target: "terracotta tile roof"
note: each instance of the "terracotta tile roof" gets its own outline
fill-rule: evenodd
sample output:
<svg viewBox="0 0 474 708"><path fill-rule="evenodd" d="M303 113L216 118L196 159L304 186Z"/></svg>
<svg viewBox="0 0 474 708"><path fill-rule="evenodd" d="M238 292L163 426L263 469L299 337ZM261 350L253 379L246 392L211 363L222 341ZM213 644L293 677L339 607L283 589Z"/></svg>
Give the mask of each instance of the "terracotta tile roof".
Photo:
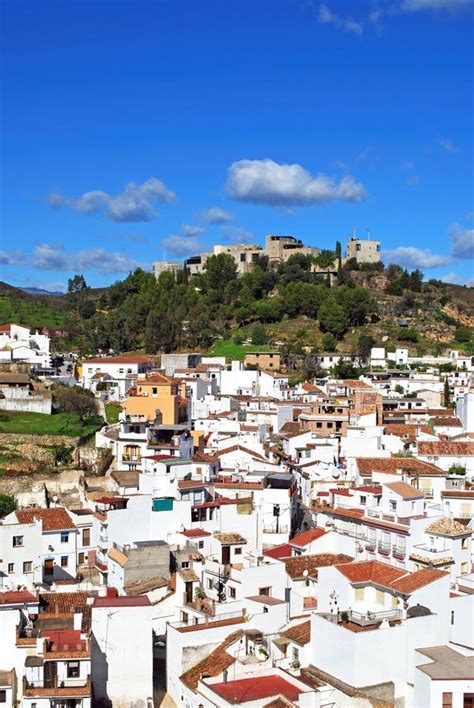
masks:
<svg viewBox="0 0 474 708"><path fill-rule="evenodd" d="M447 573L443 571L435 569L426 568L412 573L410 573L403 577L398 579L391 584L392 589L396 590L404 594L409 594L429 584L434 581L447 576Z"/></svg>
<svg viewBox="0 0 474 708"><path fill-rule="evenodd" d="M430 533L448 537L465 536L471 534L471 530L467 528L462 524L455 520L447 517L442 517L432 522L426 529L426 533Z"/></svg>
<svg viewBox="0 0 474 708"><path fill-rule="evenodd" d="M474 499L474 490L467 490L463 489L461 490L445 490L441 491L441 496L451 498L465 498Z"/></svg>
<svg viewBox="0 0 474 708"><path fill-rule="evenodd" d="M220 543L225 544L243 544L247 543L246 539L239 534L230 532L226 533L215 532L213 535Z"/></svg>
<svg viewBox="0 0 474 708"><path fill-rule="evenodd" d="M436 457L443 456L474 456L474 442L469 442L433 441L431 442L423 441L418 442L418 454L423 455Z"/></svg>
<svg viewBox="0 0 474 708"><path fill-rule="evenodd" d="M409 594L422 587L447 575L443 572L435 569L424 569L411 573L403 569L397 568L388 564L377 561L362 561L349 564L337 565L336 569L348 579L352 584L365 583L371 583L394 590L404 594Z"/></svg>
<svg viewBox="0 0 474 708"><path fill-rule="evenodd" d="M183 579L184 582L198 582L199 578L193 569L189 568L184 568L178 571L179 576Z"/></svg>
<svg viewBox="0 0 474 708"><path fill-rule="evenodd" d="M290 558L284 558L283 561L285 564L287 574L294 580L299 580L305 578L304 571L307 570L310 577L317 578L318 574L318 568L335 565L349 563L354 559L346 554L324 553L319 554L295 556Z"/></svg>
<svg viewBox="0 0 474 708"><path fill-rule="evenodd" d="M308 620L281 632L282 636L300 645L305 645L309 643L311 635L311 622L312 621Z"/></svg>
<svg viewBox="0 0 474 708"><path fill-rule="evenodd" d="M344 508L334 507L336 508L330 508L324 509L325 513L335 514L335 515L353 519L354 520L361 520L364 515L364 509L359 509L353 508L355 509Z"/></svg>
<svg viewBox="0 0 474 708"><path fill-rule="evenodd" d="M144 384L157 383L155 384L169 385L173 383L176 383L175 380L157 372L148 375L144 378L137 380L137 385Z"/></svg>
<svg viewBox="0 0 474 708"><path fill-rule="evenodd" d="M128 561L128 557L123 552L113 546L108 552L107 555L110 559L117 563L122 567L124 567Z"/></svg>
<svg viewBox="0 0 474 708"><path fill-rule="evenodd" d="M373 387L363 381L351 379L345 379L347 380L343 380L343 384L347 387L352 388L358 388L369 389L373 390Z"/></svg>
<svg viewBox="0 0 474 708"><path fill-rule="evenodd" d="M424 494L410 485L404 482L395 482L382 485L400 496L404 499L420 499L424 498Z"/></svg>
<svg viewBox="0 0 474 708"><path fill-rule="evenodd" d="M402 438L405 437L417 437L418 432L423 432L428 434L432 434L430 427L426 424L422 424L418 425L414 424L393 423L384 424L384 434L389 435L394 435Z"/></svg>
<svg viewBox="0 0 474 708"><path fill-rule="evenodd" d="M307 392L318 393L322 393L322 390L315 385L307 382L304 382L301 386L302 389Z"/></svg>
<svg viewBox="0 0 474 708"><path fill-rule="evenodd" d="M181 680L191 690L196 691L200 678L212 677L220 675L224 670L229 668L234 663L235 659L226 650L236 642L240 640L245 634L243 630L237 630L228 636L224 641L202 660L180 676Z"/></svg>
<svg viewBox="0 0 474 708"><path fill-rule="evenodd" d="M196 538L200 537L211 536L211 533L202 529L189 529L180 532L181 534L186 536L188 538Z"/></svg>
<svg viewBox="0 0 474 708"><path fill-rule="evenodd" d="M150 601L146 596L140 595L138 596L103 597L98 597L94 599L93 607L101 608L110 607L129 607L150 606Z"/></svg>
<svg viewBox="0 0 474 708"><path fill-rule="evenodd" d="M167 587L169 583L169 578L165 578L158 576L153 577L147 577L138 579L130 582L124 585L124 590L127 595L142 595L163 587Z"/></svg>
<svg viewBox="0 0 474 708"><path fill-rule="evenodd" d="M304 691L288 680L278 675L271 675L256 676L249 678L244 678L224 683L213 684L209 687L227 702L237 704L248 702L256 701L266 698L283 696L291 702L295 703Z"/></svg>
<svg viewBox="0 0 474 708"><path fill-rule="evenodd" d="M327 531L321 528L313 527L295 536L291 539L289 543L293 546L294 545L301 546L306 546L314 540L326 535Z"/></svg>
<svg viewBox="0 0 474 708"><path fill-rule="evenodd" d="M4 592L0 592L0 605L9 604L14 604L33 603L38 602L38 596L28 591L6 591Z"/></svg>
<svg viewBox="0 0 474 708"><path fill-rule="evenodd" d="M80 591L81 592L49 592L39 594L43 612L51 614L65 614L69 613L82 612L88 607L87 603L88 593Z"/></svg>
<svg viewBox="0 0 474 708"><path fill-rule="evenodd" d="M429 422L434 426L443 426L458 427L462 427L462 423L458 418L454 417L451 418L447 417L433 417Z"/></svg>
<svg viewBox="0 0 474 708"><path fill-rule="evenodd" d="M292 552L292 546L288 543L286 544L282 544L273 548L264 551L262 555L275 559L279 559L283 558L290 557Z"/></svg>
<svg viewBox="0 0 474 708"><path fill-rule="evenodd" d="M412 457L390 457L388 458L356 458L358 470L361 475L370 475L375 472L394 474L400 474L403 472L417 474L436 474L446 476L446 472L434 465Z"/></svg>
<svg viewBox="0 0 474 708"><path fill-rule="evenodd" d="M379 585L389 586L391 582L406 574L406 570L394 567L394 566L376 561L361 561L353 563L347 563L343 565L337 565L336 569L352 583L372 582Z"/></svg>
<svg viewBox="0 0 474 708"><path fill-rule="evenodd" d="M83 365L92 364L132 364L153 363L153 360L148 357L139 355L118 355L120 356L107 357L88 359L83 360L82 363Z"/></svg>
<svg viewBox="0 0 474 708"><path fill-rule="evenodd" d="M354 491L364 492L376 495L381 495L382 493L382 486L374 485L365 485L363 486L356 487L355 486Z"/></svg>
<svg viewBox="0 0 474 708"><path fill-rule="evenodd" d="M278 605L285 604L285 601L278 598L266 595L256 595L254 596L249 596L245 599L261 604L270 606L274 606Z"/></svg>
<svg viewBox="0 0 474 708"><path fill-rule="evenodd" d="M36 519L41 519L43 531L52 531L75 530L76 527L65 508L61 507L50 508L18 509L15 513L19 523L31 523Z"/></svg>

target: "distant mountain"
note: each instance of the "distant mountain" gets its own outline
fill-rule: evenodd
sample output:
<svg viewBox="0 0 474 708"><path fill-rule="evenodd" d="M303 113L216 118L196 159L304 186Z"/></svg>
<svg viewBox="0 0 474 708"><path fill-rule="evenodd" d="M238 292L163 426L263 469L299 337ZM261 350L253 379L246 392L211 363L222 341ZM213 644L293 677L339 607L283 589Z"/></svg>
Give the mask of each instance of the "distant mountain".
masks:
<svg viewBox="0 0 474 708"><path fill-rule="evenodd" d="M31 287L20 287L19 289L23 291L32 295L39 295L37 296L44 295L55 296L60 297L64 295L64 293L60 291L51 291L39 288Z"/></svg>

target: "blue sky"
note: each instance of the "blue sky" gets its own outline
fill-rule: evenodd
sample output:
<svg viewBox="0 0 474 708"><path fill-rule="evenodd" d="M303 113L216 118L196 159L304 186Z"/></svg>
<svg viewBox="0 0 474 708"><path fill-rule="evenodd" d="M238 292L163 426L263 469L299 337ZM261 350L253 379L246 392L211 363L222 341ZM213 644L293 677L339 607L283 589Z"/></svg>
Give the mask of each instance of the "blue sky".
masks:
<svg viewBox="0 0 474 708"><path fill-rule="evenodd" d="M83 272L90 285L105 285L125 275L131 268L164 258L179 260L216 242L262 242L266 233L292 234L312 245L331 248L338 239L344 243L353 229L381 240L385 262L396 261L411 268L421 267L426 276L466 283L474 278L472 95L473 0L328 0L324 3L308 0L82 0L6 0L3 5L4 104L0 258L1 278L13 284L59 289L75 272Z"/></svg>

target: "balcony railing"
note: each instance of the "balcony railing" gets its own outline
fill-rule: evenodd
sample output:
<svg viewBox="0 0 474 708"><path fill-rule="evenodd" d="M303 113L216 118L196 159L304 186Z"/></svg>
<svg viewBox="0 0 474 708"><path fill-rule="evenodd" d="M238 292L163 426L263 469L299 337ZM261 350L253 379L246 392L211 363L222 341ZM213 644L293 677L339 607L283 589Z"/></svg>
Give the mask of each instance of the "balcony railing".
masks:
<svg viewBox="0 0 474 708"><path fill-rule="evenodd" d="M368 626L380 623L384 620L392 621L401 619L401 610L395 609L378 612L374 612L368 611L364 613L358 612L353 610L348 612L349 620L361 626Z"/></svg>
<svg viewBox="0 0 474 708"><path fill-rule="evenodd" d="M272 534L287 534L289 531L289 527L286 525L280 525L277 529L276 525L273 525L269 526L264 526L263 529L263 533Z"/></svg>
<svg viewBox="0 0 474 708"><path fill-rule="evenodd" d="M452 556L452 551L446 548L442 549L437 549L439 548L429 546L428 544L418 544L413 547L413 552L417 555L422 555L426 556L430 558L437 559Z"/></svg>
<svg viewBox="0 0 474 708"><path fill-rule="evenodd" d="M389 543L379 542L377 546L379 554L386 555L386 556L390 555L391 546Z"/></svg>
<svg viewBox="0 0 474 708"><path fill-rule="evenodd" d="M397 558L400 559L404 559L406 555L406 548L404 547L398 546L394 546L392 549L392 555Z"/></svg>
<svg viewBox="0 0 474 708"><path fill-rule="evenodd" d="M34 697L47 696L68 698L81 697L88 697L91 693L91 687L90 676L88 675L85 681L82 685L69 686L65 686L63 681L59 682L57 676L51 678L50 680L46 679L39 685L33 685L38 682L30 683L24 676L23 681L23 695L26 697Z"/></svg>
<svg viewBox="0 0 474 708"><path fill-rule="evenodd" d="M376 540L368 540L366 544L365 545L366 550L372 553L374 553L376 549L377 545Z"/></svg>

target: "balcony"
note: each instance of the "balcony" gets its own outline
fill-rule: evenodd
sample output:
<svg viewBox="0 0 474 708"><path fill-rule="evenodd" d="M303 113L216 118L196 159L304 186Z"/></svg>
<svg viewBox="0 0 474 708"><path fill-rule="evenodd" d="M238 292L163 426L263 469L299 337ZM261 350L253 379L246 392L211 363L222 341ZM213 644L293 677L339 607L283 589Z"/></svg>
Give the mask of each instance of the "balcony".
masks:
<svg viewBox="0 0 474 708"><path fill-rule="evenodd" d="M377 546L375 538L374 540L368 540L366 544L365 545L366 550L370 553L375 553L376 548Z"/></svg>
<svg viewBox="0 0 474 708"><path fill-rule="evenodd" d="M286 525L279 525L278 527L274 524L272 525L263 527L263 533L270 534L285 534L289 533L289 527Z"/></svg>
<svg viewBox="0 0 474 708"><path fill-rule="evenodd" d="M86 697L90 696L91 692L91 687L90 676L88 675L85 684L69 686L65 686L63 681L59 682L56 675L50 679L44 679L40 685L30 684L24 676L23 680L23 695L26 697L61 697L65 698Z"/></svg>
<svg viewBox="0 0 474 708"><path fill-rule="evenodd" d="M215 608L215 602L213 599L206 597L197 597L195 596L194 600L190 601L187 596L186 591L183 595L183 605L184 607L208 617L214 617L216 613Z"/></svg>
<svg viewBox="0 0 474 708"><path fill-rule="evenodd" d="M397 546L393 546L392 551L392 556L400 560L404 560L406 555L406 549L405 547Z"/></svg>
<svg viewBox="0 0 474 708"><path fill-rule="evenodd" d="M377 545L378 553L385 556L389 556L390 555L391 547L390 543L379 542Z"/></svg>
<svg viewBox="0 0 474 708"><path fill-rule="evenodd" d="M454 565L454 561L450 549L445 548L441 549L427 545L429 544L419 544L414 546L410 555L410 559L420 563L424 563L428 565L439 566Z"/></svg>
<svg viewBox="0 0 474 708"><path fill-rule="evenodd" d="M136 465L140 465L142 460L141 456L137 456L129 455L124 454L121 459L121 462L124 464Z"/></svg>

